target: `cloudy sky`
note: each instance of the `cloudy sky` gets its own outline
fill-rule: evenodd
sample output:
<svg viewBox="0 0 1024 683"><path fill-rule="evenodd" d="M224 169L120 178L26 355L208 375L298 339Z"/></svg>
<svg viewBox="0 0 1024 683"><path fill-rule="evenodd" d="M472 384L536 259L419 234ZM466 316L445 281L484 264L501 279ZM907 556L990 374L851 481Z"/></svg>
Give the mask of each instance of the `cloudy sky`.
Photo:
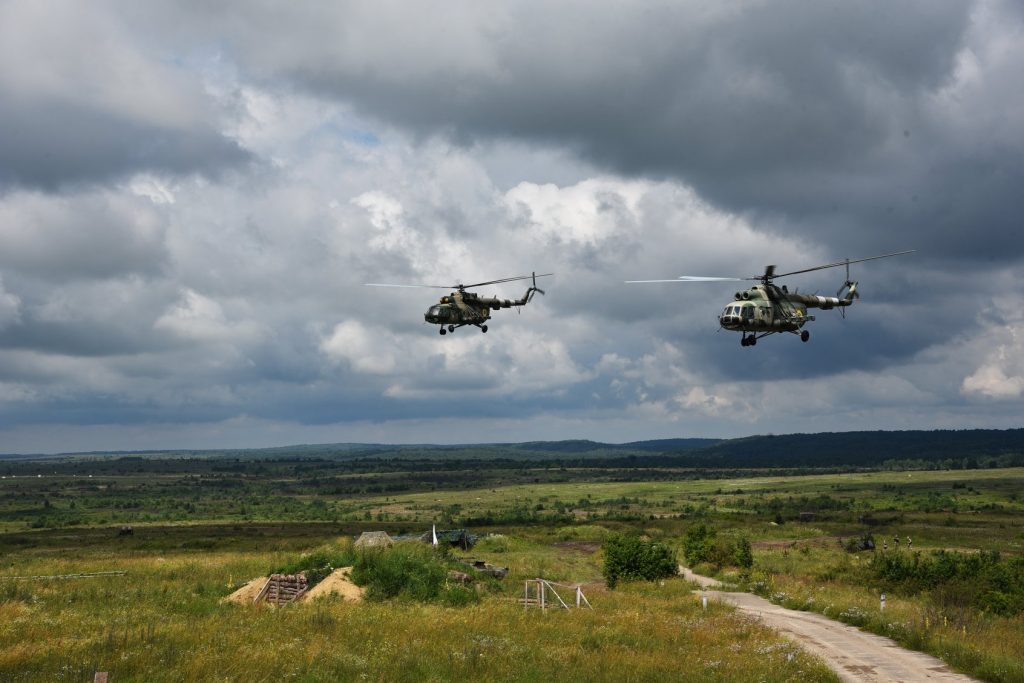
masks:
<svg viewBox="0 0 1024 683"><path fill-rule="evenodd" d="M607 440L875 429L1020 427L1024 400L1024 6L1012 0L789 1L477 2L173 2L0 0L0 452L258 446L346 441L439 443L574 438ZM819 311L809 344L784 334L743 349L736 334L717 330L717 315L736 289L731 283L624 285L626 279L756 275L769 263L783 271L906 249L917 253L853 266L863 297L847 316ZM421 317L438 291L364 288L366 282L449 284L502 278L534 271L556 273L526 309L498 311L486 335L471 327L443 337ZM844 277L837 269L791 278L788 286L832 295ZM482 294L518 298L526 287L516 283L484 288Z"/></svg>

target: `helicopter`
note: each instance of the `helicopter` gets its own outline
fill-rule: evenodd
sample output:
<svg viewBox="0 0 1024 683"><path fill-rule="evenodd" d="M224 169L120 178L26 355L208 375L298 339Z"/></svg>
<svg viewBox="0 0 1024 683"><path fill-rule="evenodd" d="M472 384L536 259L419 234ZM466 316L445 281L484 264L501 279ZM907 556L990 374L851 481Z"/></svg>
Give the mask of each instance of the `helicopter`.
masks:
<svg viewBox="0 0 1024 683"><path fill-rule="evenodd" d="M457 328L469 325L476 326L485 334L488 330L486 321L490 319L490 310L524 306L532 300L535 293L546 294L536 284L536 278L550 276L554 273L538 274L517 276L472 284L440 285L408 285L373 283L365 283L365 286L415 288L431 288L455 290L439 299L439 303L433 305L424 313L424 318L427 323L438 324L440 334L453 333ZM532 283L522 298L513 300L490 297L483 297L467 290L493 284L497 284L532 279Z"/></svg>
<svg viewBox="0 0 1024 683"><path fill-rule="evenodd" d="M847 259L800 270L777 274L775 265L768 265L762 275L742 278L726 277L684 276L669 280L652 280L626 281L630 283L755 281L761 283L734 294L734 301L727 304L718 318L721 329L741 332L741 347L755 346L758 339L777 333L787 332L797 334L803 343L810 339L810 332L803 328L805 324L815 320L815 316L807 314L807 308L819 308L823 310L838 308L845 318L845 307L852 305L855 299L859 298L858 283L850 279L849 264L873 260L911 253L916 250L911 250L857 259ZM790 292L786 285L778 286L772 281L777 278L844 266L846 269L846 279L834 297Z"/></svg>

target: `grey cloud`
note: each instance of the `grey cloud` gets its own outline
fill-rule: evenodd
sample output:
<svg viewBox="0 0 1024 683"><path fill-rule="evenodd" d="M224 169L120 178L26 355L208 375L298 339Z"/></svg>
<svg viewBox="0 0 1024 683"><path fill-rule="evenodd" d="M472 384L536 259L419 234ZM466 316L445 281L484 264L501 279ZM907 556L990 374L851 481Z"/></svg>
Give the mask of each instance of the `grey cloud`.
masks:
<svg viewBox="0 0 1024 683"><path fill-rule="evenodd" d="M496 425L506 434L640 438L814 429L1014 425L1021 401L962 391L964 379L987 367L972 388L999 370L1018 382L1019 366L999 361L1019 347L1004 339L1018 320L986 312L1021 289L1015 203L1021 178L1018 76L1024 53L1011 38L1022 17L1010 3L908 2L870 6L845 3L540 4L418 6L400 3L302 5L100 2L83 11L71 5L54 42L44 7L20 34L0 28L0 95L23 137L0 137L0 152L12 160L0 199L0 420L5 434L55 433L59 424L110 425L77 434L130 435L134 424L161 425L166 439L198 433L244 443L254 422L263 434L387 433L390 440L423 440L422 434L449 434L448 440L481 440ZM785 270L916 246L919 254L855 267L864 298L843 319L823 311L806 346L787 334L741 350L737 335L717 332L717 316L736 284L632 286L621 280L699 275L752 276L770 262ZM499 310L487 336L469 329L441 338L421 317L440 291L369 289L363 282L444 283L505 277L535 270L556 272L523 315ZM835 292L843 273L833 270L786 282L805 291ZM519 297L521 283L511 283L482 293ZM36 3L12 2L3 7L29 13ZM50 56L31 43L62 46Z"/></svg>
<svg viewBox="0 0 1024 683"><path fill-rule="evenodd" d="M137 274L156 275L164 267L168 255L165 246L166 218L147 199L115 192L88 192L57 197L31 192L20 192L7 195L0 203L0 266L4 271L26 275L52 282L61 282L78 279L102 279Z"/></svg>
<svg viewBox="0 0 1024 683"><path fill-rule="evenodd" d="M22 187L53 191L70 186L96 185L144 171L179 174L197 173L215 175L252 161L251 155L222 131L221 115L196 72L176 66L125 25L117 4L38 3L14 0L0 7L0 120L0 190Z"/></svg>
<svg viewBox="0 0 1024 683"><path fill-rule="evenodd" d="M200 173L214 176L252 161L251 155L211 126L205 126L190 130L178 130L126 118L116 113L98 112L74 105L42 101L18 106L5 97L0 101L0 118L5 122L0 131L0 186L36 188L52 192L67 187L99 184L146 171L177 174Z"/></svg>
<svg viewBox="0 0 1024 683"><path fill-rule="evenodd" d="M1010 237L1017 188L1024 182L1019 146L1024 122L1012 116L994 127L985 112L1013 106L1018 95L1004 87L1008 73L1024 65L1024 49L986 50L994 30L1011 37L1023 18L1011 2L907 1L892 3L752 3L541 6L527 1L485 12L471 4L420 9L385 5L370 13L360 5L338 5L307 12L252 11L236 29L219 24L233 39L231 46L246 71L269 82L303 83L309 91L348 102L369 114L425 135L441 134L466 143L502 136L568 148L597 164L628 175L673 176L693 185L705 199L732 210L753 212L761 219L845 247L883 249L928 243L933 253L985 260L1020 258L1024 245ZM976 59L977 76L965 75L963 60ZM966 239L966 224L987 239ZM978 81L957 93L958 78Z"/></svg>

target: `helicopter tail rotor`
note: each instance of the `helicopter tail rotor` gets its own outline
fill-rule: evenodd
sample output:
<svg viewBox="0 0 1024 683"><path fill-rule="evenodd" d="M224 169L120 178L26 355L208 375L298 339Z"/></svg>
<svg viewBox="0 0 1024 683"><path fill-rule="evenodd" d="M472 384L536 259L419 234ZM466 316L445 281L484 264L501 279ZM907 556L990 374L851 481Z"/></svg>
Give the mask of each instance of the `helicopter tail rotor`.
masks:
<svg viewBox="0 0 1024 683"><path fill-rule="evenodd" d="M529 303L532 299L535 293L540 293L541 295L545 295L545 291L541 289L536 286L536 275L535 271L532 275L532 284L528 290L526 298L526 302Z"/></svg>
<svg viewBox="0 0 1024 683"><path fill-rule="evenodd" d="M851 305L853 301L861 297L857 288L858 284L856 281L851 281L847 279L837 292L837 296L844 304L840 309L841 316L845 319L846 313L845 307Z"/></svg>
<svg viewBox="0 0 1024 683"><path fill-rule="evenodd" d="M860 294L857 288L859 282L846 280L837 292L837 297L851 303L856 299L860 299Z"/></svg>

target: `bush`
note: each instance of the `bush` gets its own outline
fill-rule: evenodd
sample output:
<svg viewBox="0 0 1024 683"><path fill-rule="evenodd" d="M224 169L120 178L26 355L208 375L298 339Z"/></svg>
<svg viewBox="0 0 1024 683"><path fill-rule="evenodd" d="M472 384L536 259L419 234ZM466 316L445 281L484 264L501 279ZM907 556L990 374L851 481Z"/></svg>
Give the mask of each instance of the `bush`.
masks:
<svg viewBox="0 0 1024 683"><path fill-rule="evenodd" d="M736 545L733 558L736 566L746 569L750 569L753 565L753 557L751 545L748 539L745 536L740 538Z"/></svg>
<svg viewBox="0 0 1024 683"><path fill-rule="evenodd" d="M296 560L273 569L270 573L292 574L304 572L307 578L310 589L328 576L337 568L352 565L355 559L355 554L350 544L343 544L339 546L325 546L303 555Z"/></svg>
<svg viewBox="0 0 1024 683"><path fill-rule="evenodd" d="M676 575L678 571L678 562L675 551L664 545L644 540L638 537L613 534L603 544L604 561L603 574L609 587L614 588L620 580L655 580Z"/></svg>
<svg viewBox="0 0 1024 683"><path fill-rule="evenodd" d="M689 566L694 566L702 562L710 561L714 550L715 532L708 529L703 523L697 527L690 529L686 534L684 541L684 548L683 552Z"/></svg>
<svg viewBox="0 0 1024 683"><path fill-rule="evenodd" d="M868 567L872 575L890 590L911 594L928 591L939 605L956 608L969 606L1007 616L1013 616L1024 611L1024 558L1003 559L998 552L962 553L939 550L926 555L919 552L909 553L876 553Z"/></svg>
<svg viewBox="0 0 1024 683"><path fill-rule="evenodd" d="M480 599L475 591L464 587L447 583L448 563L433 547L419 543L400 543L386 549L368 549L358 554L352 573L352 581L366 589L365 596L367 600L378 601L401 599L419 602L438 602L452 606L459 606L476 602Z"/></svg>

